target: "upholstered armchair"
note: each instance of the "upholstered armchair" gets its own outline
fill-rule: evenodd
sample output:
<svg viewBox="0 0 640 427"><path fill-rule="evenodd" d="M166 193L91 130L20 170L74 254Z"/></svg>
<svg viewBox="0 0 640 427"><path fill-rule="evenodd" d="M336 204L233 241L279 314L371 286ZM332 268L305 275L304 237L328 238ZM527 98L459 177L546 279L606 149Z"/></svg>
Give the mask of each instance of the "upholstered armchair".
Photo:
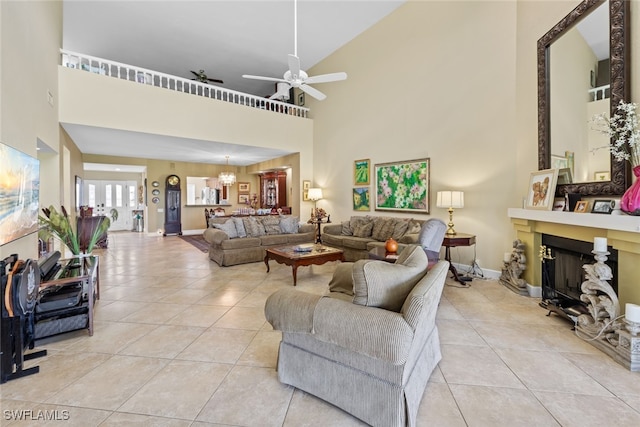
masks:
<svg viewBox="0 0 640 427"><path fill-rule="evenodd" d="M266 317L276 330L282 330L282 340L279 347L278 370L279 380L316 396L375 426L414 426L420 402L429 377L441 358L440 346L435 317L448 269L447 261L440 261L427 271L428 261L425 253L418 245L404 250L395 264L371 260L360 260L352 264L353 293L335 292L323 296L307 293L289 288L277 291L268 298L265 308Z"/></svg>

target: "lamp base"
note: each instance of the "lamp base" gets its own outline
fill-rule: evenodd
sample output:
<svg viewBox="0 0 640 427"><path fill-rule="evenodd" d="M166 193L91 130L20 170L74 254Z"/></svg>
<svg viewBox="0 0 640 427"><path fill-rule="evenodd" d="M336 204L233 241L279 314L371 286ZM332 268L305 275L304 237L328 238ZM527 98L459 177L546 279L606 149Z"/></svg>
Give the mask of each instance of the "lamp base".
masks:
<svg viewBox="0 0 640 427"><path fill-rule="evenodd" d="M449 219L448 228L446 232L446 235L451 236L451 235L455 235L457 234L455 230L454 229L454 224L452 219L453 215L453 209L451 206L448 210L449 214Z"/></svg>

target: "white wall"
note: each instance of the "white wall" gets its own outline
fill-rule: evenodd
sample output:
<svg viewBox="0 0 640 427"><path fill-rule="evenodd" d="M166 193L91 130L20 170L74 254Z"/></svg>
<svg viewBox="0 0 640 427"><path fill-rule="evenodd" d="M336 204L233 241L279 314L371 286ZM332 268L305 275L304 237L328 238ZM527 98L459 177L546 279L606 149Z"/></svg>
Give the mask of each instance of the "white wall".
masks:
<svg viewBox="0 0 640 427"><path fill-rule="evenodd" d="M59 149L60 142L57 115L57 59L62 37L62 7L60 1L0 1L0 50L2 58L0 65L0 141L34 157L39 157L36 148L38 138L54 149ZM48 155L41 158L41 206L45 206L43 199L46 203L51 196L59 203L58 196L61 192L59 176L44 175L49 171L59 171L59 158L55 155ZM0 257L4 257L12 253L18 253L22 259L37 258L37 235L33 234L0 247ZM54 102L51 106L46 99L48 90L53 96Z"/></svg>
<svg viewBox="0 0 640 427"><path fill-rule="evenodd" d="M504 250L511 248L512 230L506 215L507 207L518 205L525 190L517 185L516 157L516 2L445 2L408 2L379 23L310 70L310 75L338 71L348 72L348 80L321 86L329 98L321 102L306 98L315 119L314 146L314 185L323 187L325 199L317 203L330 213L333 221L347 220L351 215L363 214L352 210L353 160L369 158L372 164L429 157L431 161L431 215L392 213L397 216L434 217L448 220L447 210L435 207L435 195L438 190L464 190L466 208L456 210L454 217L456 231L477 234L477 256L481 267L500 270ZM469 264L474 258L474 248L459 248L452 251L454 262ZM384 215L388 213L371 211L371 215Z"/></svg>

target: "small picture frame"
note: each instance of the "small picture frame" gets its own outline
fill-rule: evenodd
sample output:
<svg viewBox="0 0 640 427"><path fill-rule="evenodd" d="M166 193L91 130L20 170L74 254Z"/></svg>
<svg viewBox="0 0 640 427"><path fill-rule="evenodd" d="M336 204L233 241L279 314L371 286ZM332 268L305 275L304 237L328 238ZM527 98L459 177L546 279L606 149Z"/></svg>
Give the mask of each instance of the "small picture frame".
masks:
<svg viewBox="0 0 640 427"><path fill-rule="evenodd" d="M563 211L565 210L566 202L565 198L555 198L552 210L555 211Z"/></svg>
<svg viewBox="0 0 640 427"><path fill-rule="evenodd" d="M238 194L238 204L243 204L248 205L250 202L250 198L249 194Z"/></svg>
<svg viewBox="0 0 640 427"><path fill-rule="evenodd" d="M239 182L238 185L238 191L241 193L249 193L250 191L250 183L248 182Z"/></svg>
<svg viewBox="0 0 640 427"><path fill-rule="evenodd" d="M577 202L575 207L574 212L579 213L587 213L588 211L588 206L589 202L585 200L581 200Z"/></svg>
<svg viewBox="0 0 640 427"><path fill-rule="evenodd" d="M352 196L353 200L353 211L370 211L370 187L354 187Z"/></svg>
<svg viewBox="0 0 640 427"><path fill-rule="evenodd" d="M591 211L592 213L603 214L611 214L615 206L615 202L612 200L596 200L593 202L593 206Z"/></svg>
<svg viewBox="0 0 640 427"><path fill-rule="evenodd" d="M309 201L308 193L311 183L311 181L309 180L303 180L303 201Z"/></svg>
<svg viewBox="0 0 640 427"><path fill-rule="evenodd" d="M362 159L360 160L354 160L354 185L358 186L359 185L370 185L370 159Z"/></svg>
<svg viewBox="0 0 640 427"><path fill-rule="evenodd" d="M547 210L551 210L554 204L554 199L555 191L558 175L558 169L546 169L533 172L531 174L530 181L528 189L527 198L525 202L525 208L530 209Z"/></svg>

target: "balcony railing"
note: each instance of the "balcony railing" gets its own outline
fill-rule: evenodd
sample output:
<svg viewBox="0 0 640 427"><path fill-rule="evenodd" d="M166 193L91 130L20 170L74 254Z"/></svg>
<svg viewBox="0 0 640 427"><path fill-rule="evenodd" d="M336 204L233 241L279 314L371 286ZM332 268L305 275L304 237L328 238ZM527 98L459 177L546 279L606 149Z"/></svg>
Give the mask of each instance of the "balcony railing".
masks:
<svg viewBox="0 0 640 427"><path fill-rule="evenodd" d="M61 65L67 67L115 78L122 79L166 89L195 95L245 106L303 118L307 118L310 109L286 103L231 90L147 69L61 49Z"/></svg>

